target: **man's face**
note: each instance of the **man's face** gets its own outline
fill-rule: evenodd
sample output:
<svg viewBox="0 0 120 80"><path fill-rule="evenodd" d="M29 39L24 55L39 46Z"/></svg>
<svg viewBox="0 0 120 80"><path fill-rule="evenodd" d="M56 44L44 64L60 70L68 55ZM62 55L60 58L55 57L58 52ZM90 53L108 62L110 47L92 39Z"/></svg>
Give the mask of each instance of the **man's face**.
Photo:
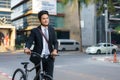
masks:
<svg viewBox="0 0 120 80"><path fill-rule="evenodd" d="M46 26L48 26L49 22L49 16L47 14L43 14L41 17L41 21L40 19L41 25Z"/></svg>

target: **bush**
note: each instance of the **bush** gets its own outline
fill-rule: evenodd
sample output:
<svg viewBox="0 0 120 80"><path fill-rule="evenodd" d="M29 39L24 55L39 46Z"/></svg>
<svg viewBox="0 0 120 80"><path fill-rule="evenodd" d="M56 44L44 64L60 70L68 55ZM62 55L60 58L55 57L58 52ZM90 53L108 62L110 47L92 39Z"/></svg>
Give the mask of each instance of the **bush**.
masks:
<svg viewBox="0 0 120 80"><path fill-rule="evenodd" d="M18 50L23 48L23 45L20 45L16 44L15 48Z"/></svg>

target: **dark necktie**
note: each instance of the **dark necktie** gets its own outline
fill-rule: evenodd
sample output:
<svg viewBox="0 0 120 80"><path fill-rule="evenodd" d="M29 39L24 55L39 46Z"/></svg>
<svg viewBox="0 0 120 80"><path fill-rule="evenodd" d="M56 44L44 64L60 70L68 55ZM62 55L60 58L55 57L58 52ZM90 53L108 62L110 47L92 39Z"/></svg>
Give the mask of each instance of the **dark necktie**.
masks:
<svg viewBox="0 0 120 80"><path fill-rule="evenodd" d="M48 35L46 27L44 30L44 34L48 41Z"/></svg>
<svg viewBox="0 0 120 80"><path fill-rule="evenodd" d="M49 54L48 44L46 40L44 41L46 41L45 44L45 53L46 55ZM44 30L44 34L48 41L48 35L46 27Z"/></svg>

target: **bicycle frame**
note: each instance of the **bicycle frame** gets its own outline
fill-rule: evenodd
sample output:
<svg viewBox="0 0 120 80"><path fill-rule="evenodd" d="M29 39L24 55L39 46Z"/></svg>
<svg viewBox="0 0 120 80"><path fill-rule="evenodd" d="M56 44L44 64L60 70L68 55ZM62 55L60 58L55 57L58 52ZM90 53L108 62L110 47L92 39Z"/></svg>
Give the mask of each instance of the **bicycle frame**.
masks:
<svg viewBox="0 0 120 80"><path fill-rule="evenodd" d="M43 57L48 56L50 55L46 55L42 56L39 54L35 52L31 52L34 53L35 53L35 55L39 56L41 60L39 61L41 62L32 68L28 70L27 67L27 65L24 65L25 72L26 78L26 80L28 80L28 72L30 72L34 70L34 69L40 65L40 72L38 72L34 78L35 79L38 75L39 73L40 79L41 80L42 80L42 78L43 76L41 75L45 75L43 71L43 62L42 64L43 60L42 62Z"/></svg>
<svg viewBox="0 0 120 80"><path fill-rule="evenodd" d="M28 72L29 72L33 71L36 67L40 65L39 63L38 65L37 65L30 69L27 69L27 65L26 67L24 66L26 78L26 80L28 80Z"/></svg>

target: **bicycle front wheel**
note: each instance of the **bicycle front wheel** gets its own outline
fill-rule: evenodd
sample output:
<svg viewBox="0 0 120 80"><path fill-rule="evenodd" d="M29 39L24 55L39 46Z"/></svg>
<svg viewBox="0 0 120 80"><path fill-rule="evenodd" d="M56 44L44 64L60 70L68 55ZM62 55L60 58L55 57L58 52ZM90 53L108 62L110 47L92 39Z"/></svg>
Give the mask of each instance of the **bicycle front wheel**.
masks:
<svg viewBox="0 0 120 80"><path fill-rule="evenodd" d="M53 78L49 75L45 74L44 77L45 80L53 80Z"/></svg>
<svg viewBox="0 0 120 80"><path fill-rule="evenodd" d="M21 69L16 69L12 77L12 80L26 80L26 78L23 70Z"/></svg>

